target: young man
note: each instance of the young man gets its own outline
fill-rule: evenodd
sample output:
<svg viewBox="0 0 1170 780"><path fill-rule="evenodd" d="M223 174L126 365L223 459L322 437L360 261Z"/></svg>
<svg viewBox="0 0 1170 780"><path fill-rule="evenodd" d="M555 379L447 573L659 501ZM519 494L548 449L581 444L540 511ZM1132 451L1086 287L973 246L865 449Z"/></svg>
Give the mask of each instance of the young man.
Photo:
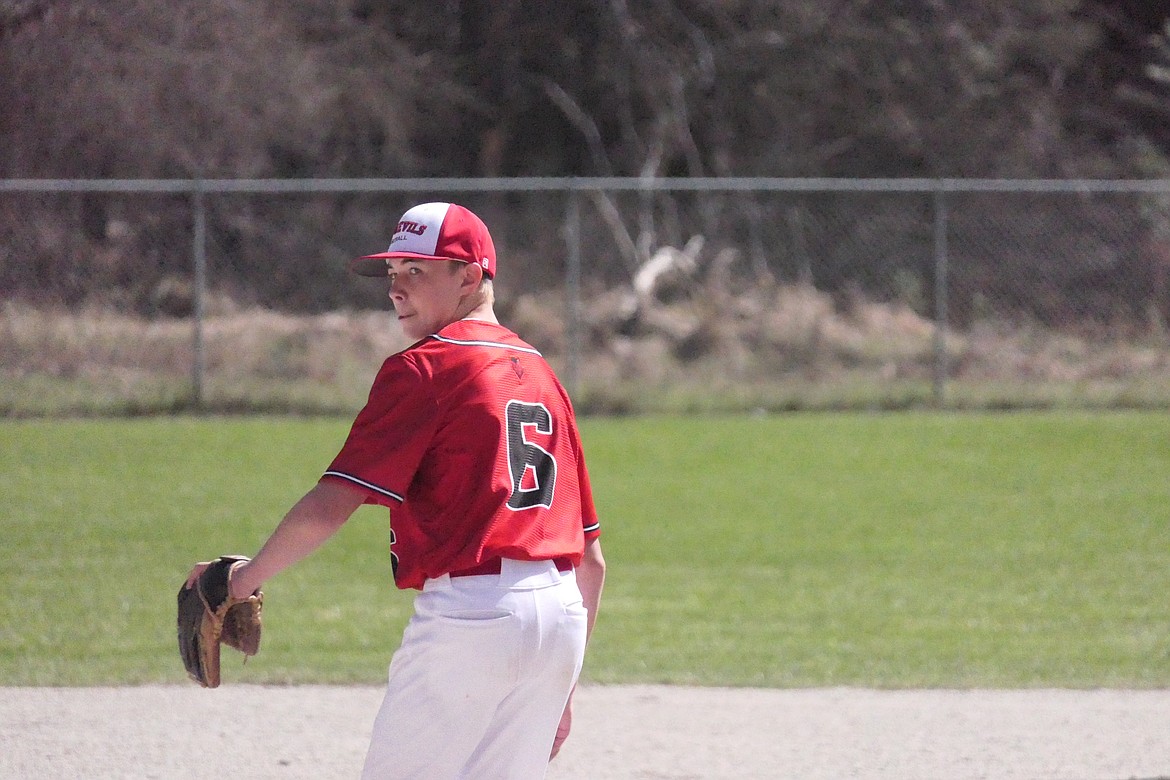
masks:
<svg viewBox="0 0 1170 780"><path fill-rule="evenodd" d="M233 595L245 595L322 544L365 502L390 508L392 570L398 588L419 590L414 613L390 664L386 695L375 722L363 773L364 778L539 778L569 732L572 694L600 601L605 573L597 520L574 414L567 394L539 352L499 323L493 310L496 256L489 230L471 211L450 203L424 203L403 214L387 252L356 259L351 269L365 276L385 276L399 324L415 344L385 360L343 446L318 483L287 514L254 558L233 568L229 585ZM200 562L188 576L191 584L208 564Z"/></svg>

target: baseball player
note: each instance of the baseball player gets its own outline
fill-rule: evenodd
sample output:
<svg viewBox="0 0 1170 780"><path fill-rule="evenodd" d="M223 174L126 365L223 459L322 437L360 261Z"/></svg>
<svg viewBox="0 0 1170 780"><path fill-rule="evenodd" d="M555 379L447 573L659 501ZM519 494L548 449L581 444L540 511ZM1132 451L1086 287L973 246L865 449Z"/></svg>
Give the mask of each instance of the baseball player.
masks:
<svg viewBox="0 0 1170 780"><path fill-rule="evenodd" d="M387 251L354 260L352 271L386 278L398 322L414 344L385 360L342 448L317 483L285 516L254 558L231 568L229 590L242 597L322 544L365 502L390 508L390 560L397 588L418 589L413 614L390 664L385 698L375 719L363 778L540 778L570 730L572 694L599 605L605 573L597 518L573 410L566 392L540 353L498 322L493 309L496 254L487 226L468 209L450 203L423 203L404 213ZM194 566L187 580L192 583L209 564Z"/></svg>

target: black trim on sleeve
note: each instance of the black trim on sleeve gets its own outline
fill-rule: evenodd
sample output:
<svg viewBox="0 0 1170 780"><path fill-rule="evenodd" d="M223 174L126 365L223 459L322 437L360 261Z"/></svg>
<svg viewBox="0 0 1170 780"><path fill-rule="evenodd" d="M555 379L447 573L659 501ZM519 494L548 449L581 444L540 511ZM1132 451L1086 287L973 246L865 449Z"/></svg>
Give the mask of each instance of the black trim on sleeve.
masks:
<svg viewBox="0 0 1170 780"><path fill-rule="evenodd" d="M326 472L322 475L340 478L349 481L367 489L400 502L404 502L404 497L394 492L380 487L354 476L338 471L331 470Z"/></svg>

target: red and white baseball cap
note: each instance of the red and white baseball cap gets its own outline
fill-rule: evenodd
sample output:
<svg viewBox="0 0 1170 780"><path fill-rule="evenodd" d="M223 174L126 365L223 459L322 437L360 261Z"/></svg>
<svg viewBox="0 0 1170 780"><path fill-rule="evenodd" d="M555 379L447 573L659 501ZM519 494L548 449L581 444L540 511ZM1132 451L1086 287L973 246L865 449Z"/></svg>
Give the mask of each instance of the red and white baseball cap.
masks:
<svg viewBox="0 0 1170 780"><path fill-rule="evenodd" d="M453 260L476 264L482 267L486 276L494 278L496 270L496 255L493 242L487 227L474 213L462 206L444 202L431 202L414 206L402 215L387 251L358 258L351 263L350 270L365 276L386 276L389 258L407 258L425 260Z"/></svg>

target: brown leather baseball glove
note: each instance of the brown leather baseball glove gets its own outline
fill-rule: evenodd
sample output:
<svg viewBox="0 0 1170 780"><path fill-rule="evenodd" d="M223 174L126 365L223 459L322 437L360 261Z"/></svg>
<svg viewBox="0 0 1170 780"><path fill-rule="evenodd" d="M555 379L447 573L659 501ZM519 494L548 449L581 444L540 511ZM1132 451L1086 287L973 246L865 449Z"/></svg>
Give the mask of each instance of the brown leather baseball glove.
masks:
<svg viewBox="0 0 1170 780"><path fill-rule="evenodd" d="M180 655L189 676L203 687L214 688L220 684L220 644L226 644L250 657L258 652L261 635L262 592L258 589L246 599L235 599L229 596L228 581L230 569L236 563L250 560L242 556L221 556L211 563L192 587L181 586L177 599L177 630Z"/></svg>

